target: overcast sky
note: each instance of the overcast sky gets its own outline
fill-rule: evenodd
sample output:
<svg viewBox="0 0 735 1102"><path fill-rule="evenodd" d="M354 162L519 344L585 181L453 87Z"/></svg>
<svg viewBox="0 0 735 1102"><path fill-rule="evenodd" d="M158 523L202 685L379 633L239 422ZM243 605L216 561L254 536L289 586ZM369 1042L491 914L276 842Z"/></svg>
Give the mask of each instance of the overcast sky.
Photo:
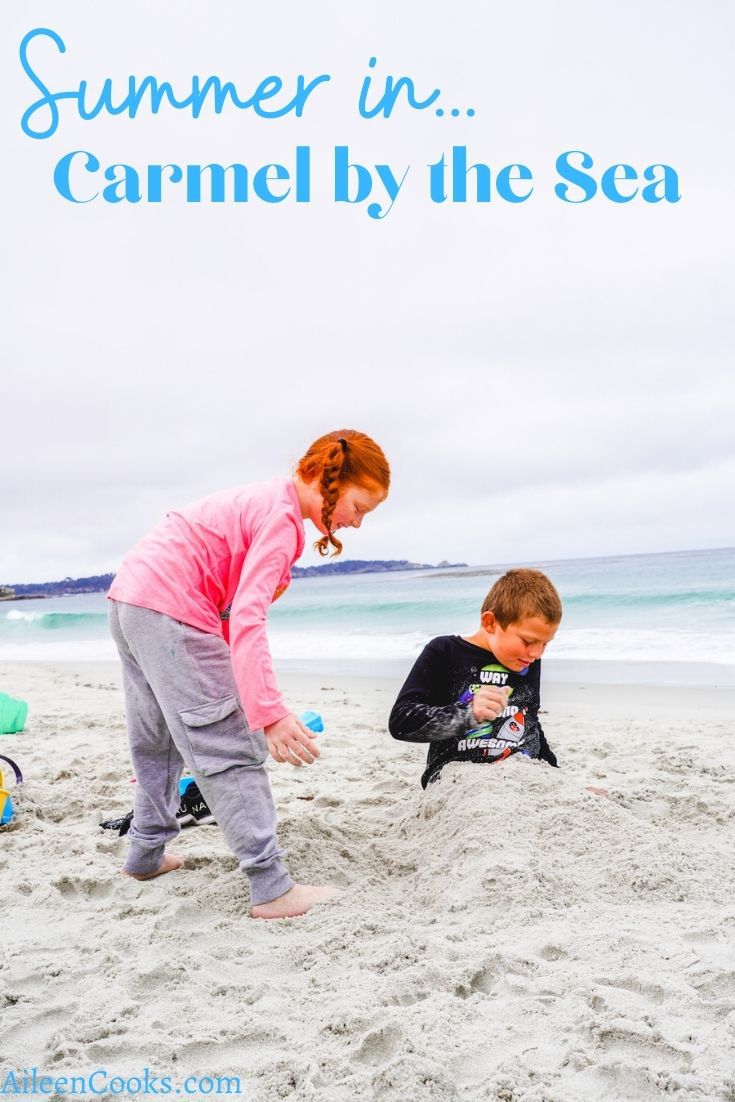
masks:
<svg viewBox="0 0 735 1102"><path fill-rule="evenodd" d="M374 435L389 456L395 482L388 502L344 541L346 557L502 562L733 545L735 387L733 367L733 7L730 3L620 2L441 3L431 0L374 3L126 2L27 2L2 9L2 424L0 584L112 571L130 545L172 507L240 482L286 474L312 439L330 428L355 427ZM130 74L168 79L185 96L194 73L231 79L248 96L265 76L330 75L299 118L267 120L231 108L195 119L164 106L157 116L78 118L72 101L61 104L58 133L42 142L23 135L19 117L39 94L21 68L17 48L27 30L50 26L66 41L66 55L44 39L31 47L36 69L53 91L99 87L107 75L122 93ZM297 144L312 147L312 203L187 205L174 188L162 204L68 204L53 187L54 165L70 150L87 150L107 164L242 162L253 171L271 161L292 167ZM592 155L596 179L608 165L668 163L680 173L681 202L563 204L554 194L556 156L576 148ZM433 204L428 195L428 167L457 144L495 171L514 161L533 169L535 192L527 203ZM390 214L376 222L362 205L335 204L329 187L333 146L347 144L354 159L410 172ZM361 120L355 104L371 55L377 74L411 75L422 93L439 87L446 115L398 108L391 119Z"/></svg>

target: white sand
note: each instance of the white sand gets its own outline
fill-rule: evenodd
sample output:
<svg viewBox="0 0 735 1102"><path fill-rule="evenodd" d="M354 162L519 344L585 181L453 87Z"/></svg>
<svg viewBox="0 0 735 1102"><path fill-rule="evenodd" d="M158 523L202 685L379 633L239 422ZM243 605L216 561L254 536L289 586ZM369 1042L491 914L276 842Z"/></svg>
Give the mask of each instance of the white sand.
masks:
<svg viewBox="0 0 735 1102"><path fill-rule="evenodd" d="M345 889L341 899L301 919L271 923L249 921L247 887L215 826L184 830L176 847L186 858L185 870L144 885L117 876L126 842L98 829L98 819L129 810L131 795L118 668L96 663L80 669L7 663L0 688L31 701L31 717L23 735L0 737L0 751L18 759L26 774L14 823L0 833L3 950L0 971L0 1068L82 1077L99 1068L127 1077L148 1069L180 1086L186 1076L239 1075L243 1099L353 1102L360 1099L577 1102L674 1098L683 1102L735 1099L735 791L734 690L548 686L544 726L564 771L515 757L497 767L452 766L425 795L418 785L425 748L396 743L384 732L395 684L295 677L283 679L294 709L318 707L328 724L319 765L301 770L272 765L271 773L292 871L302 880L330 879ZM585 784L608 786L611 799L591 796Z"/></svg>

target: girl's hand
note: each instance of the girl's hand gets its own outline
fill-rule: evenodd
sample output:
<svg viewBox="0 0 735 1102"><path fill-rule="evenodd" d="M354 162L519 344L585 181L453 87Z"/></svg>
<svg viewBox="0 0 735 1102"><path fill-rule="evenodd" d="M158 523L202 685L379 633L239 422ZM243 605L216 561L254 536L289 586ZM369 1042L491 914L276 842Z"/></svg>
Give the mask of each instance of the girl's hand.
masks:
<svg viewBox="0 0 735 1102"><path fill-rule="evenodd" d="M507 705L510 693L509 688L502 688L486 686L482 686L474 695L471 706L472 713L476 722L486 722L495 720L503 712Z"/></svg>
<svg viewBox="0 0 735 1102"><path fill-rule="evenodd" d="M265 727L264 731L271 757L277 762L282 763L286 762L299 767L303 764L312 764L320 755L314 732L309 729L293 714L288 714L276 722Z"/></svg>

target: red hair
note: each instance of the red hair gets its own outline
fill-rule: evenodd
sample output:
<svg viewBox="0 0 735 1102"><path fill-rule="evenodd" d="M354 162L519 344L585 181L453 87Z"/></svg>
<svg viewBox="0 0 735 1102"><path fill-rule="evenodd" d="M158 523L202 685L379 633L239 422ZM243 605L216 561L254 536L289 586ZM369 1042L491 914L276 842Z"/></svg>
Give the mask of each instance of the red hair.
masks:
<svg viewBox="0 0 735 1102"><path fill-rule="evenodd" d="M331 532L332 516L341 491L347 485L355 485L367 489L381 489L387 494L390 483L390 468L382 449L367 435L352 429L342 429L325 434L312 443L297 465L296 472L304 482L310 483L317 479L322 498L322 522L328 533L313 545L320 555L326 555L330 545L335 548L335 556L342 551L342 544Z"/></svg>

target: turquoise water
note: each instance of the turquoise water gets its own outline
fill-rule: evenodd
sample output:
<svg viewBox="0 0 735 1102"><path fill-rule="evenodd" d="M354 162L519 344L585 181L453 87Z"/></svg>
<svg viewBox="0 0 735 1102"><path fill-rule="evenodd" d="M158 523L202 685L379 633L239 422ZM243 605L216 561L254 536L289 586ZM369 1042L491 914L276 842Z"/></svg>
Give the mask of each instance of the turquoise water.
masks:
<svg viewBox="0 0 735 1102"><path fill-rule="evenodd" d="M560 663L573 661L643 663L699 663L712 667L712 684L735 673L735 549L537 563L555 582L565 605L564 621L546 656ZM472 632L477 624L479 607L494 577L512 563L454 571L427 571L296 579L270 612L269 632L274 659L283 665L306 665L317 661L324 670L352 665L366 672L406 669L427 640L435 634ZM107 631L104 594L89 594L55 599L0 603L0 659L99 659L116 657Z"/></svg>

